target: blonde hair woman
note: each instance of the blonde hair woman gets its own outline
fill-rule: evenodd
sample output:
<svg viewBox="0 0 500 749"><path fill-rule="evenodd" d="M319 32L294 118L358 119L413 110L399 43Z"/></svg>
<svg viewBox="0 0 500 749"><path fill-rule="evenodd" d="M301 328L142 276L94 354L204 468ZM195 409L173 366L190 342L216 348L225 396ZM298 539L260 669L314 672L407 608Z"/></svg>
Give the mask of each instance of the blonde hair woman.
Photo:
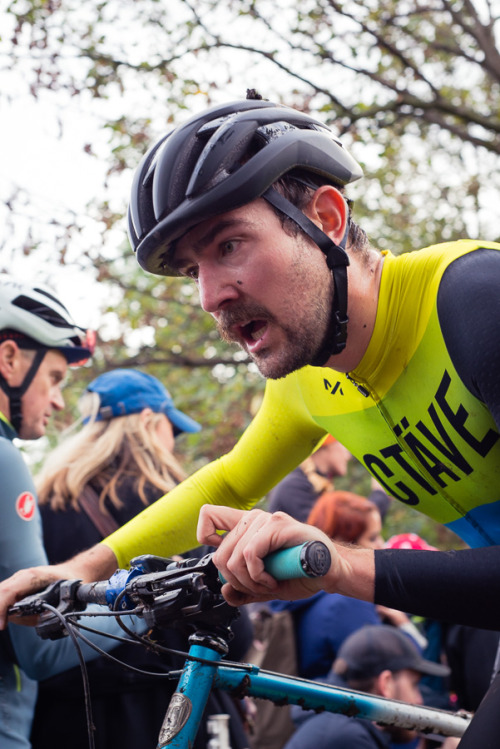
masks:
<svg viewBox="0 0 500 749"><path fill-rule="evenodd" d="M137 370L118 369L99 376L87 388L78 402L84 424L79 431L68 437L50 454L36 480L42 516L46 549L51 563L56 563L97 542L170 490L186 476L173 452L175 437L182 432L197 432L201 426L176 408L170 395L157 378Z"/></svg>

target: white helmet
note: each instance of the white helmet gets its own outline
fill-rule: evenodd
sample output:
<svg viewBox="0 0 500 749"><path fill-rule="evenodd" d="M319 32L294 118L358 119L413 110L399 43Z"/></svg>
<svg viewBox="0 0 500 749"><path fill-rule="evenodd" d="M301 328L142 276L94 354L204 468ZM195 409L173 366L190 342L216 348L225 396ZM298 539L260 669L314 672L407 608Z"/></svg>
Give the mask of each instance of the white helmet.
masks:
<svg viewBox="0 0 500 749"><path fill-rule="evenodd" d="M92 355L92 347L87 331L74 323L67 309L51 292L38 287L34 288L20 282L6 274L0 274L0 341L10 339L15 341L21 349L37 350L35 359L22 384L15 387L10 386L0 373L0 388L9 396L10 406L10 421L18 432L21 424L21 397L29 386L47 350L56 349L62 353L69 364L82 363Z"/></svg>
<svg viewBox="0 0 500 749"><path fill-rule="evenodd" d="M39 287L33 288L22 283L3 273L0 277L0 335L6 330L17 332L32 339L42 347L61 350L69 363L75 363L87 358L92 354L86 343L86 331L75 324L65 306L48 291ZM25 346L24 348L38 348L38 346Z"/></svg>

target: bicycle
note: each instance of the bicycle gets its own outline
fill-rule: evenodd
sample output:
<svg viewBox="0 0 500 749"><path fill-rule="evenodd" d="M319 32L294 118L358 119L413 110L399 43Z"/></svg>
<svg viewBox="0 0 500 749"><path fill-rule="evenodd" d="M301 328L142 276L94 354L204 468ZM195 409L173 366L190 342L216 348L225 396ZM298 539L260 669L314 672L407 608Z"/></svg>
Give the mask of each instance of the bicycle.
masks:
<svg viewBox="0 0 500 749"><path fill-rule="evenodd" d="M180 653L155 644L146 636L136 635L121 621L121 617L132 614L143 618L148 627L170 627L179 621L190 630L189 652L181 654L185 659L184 668L170 673L170 678L178 679L177 687L168 707L158 740L158 749L166 747L189 749L194 741L211 689L216 687L240 698L248 696L271 700L277 704L294 704L308 710L337 712L383 724L418 730L425 734L462 737L472 716L462 712L456 713L394 701L344 688L262 670L255 665L221 660L227 654L232 624L239 611L228 605L221 593L221 580L210 553L201 559L174 560L147 555L133 559L129 570L119 570L107 581L86 583L76 580L56 582L44 590L19 601L9 612L18 616L40 616L36 630L42 638L55 639L68 632L78 648L78 638L88 642L81 629L91 629L80 622L88 603L105 604L109 610L106 615L117 616L128 636L159 652ZM319 576L325 573L330 564L328 550L320 542L309 542L301 546L275 552L265 560L265 569L278 579L289 579L303 575ZM88 696L86 691L87 717L92 726ZM93 748L93 735L89 729L89 748ZM80 656L85 685L85 663Z"/></svg>

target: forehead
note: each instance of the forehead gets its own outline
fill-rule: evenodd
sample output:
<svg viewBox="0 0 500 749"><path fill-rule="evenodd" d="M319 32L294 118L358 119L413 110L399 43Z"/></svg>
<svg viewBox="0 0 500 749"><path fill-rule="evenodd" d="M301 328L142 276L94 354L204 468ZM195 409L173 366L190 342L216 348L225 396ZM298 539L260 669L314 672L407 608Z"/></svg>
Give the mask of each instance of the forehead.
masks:
<svg viewBox="0 0 500 749"><path fill-rule="evenodd" d="M382 526L380 514L378 508L374 506L367 514L366 520L367 522L367 531L372 532L376 530L381 530Z"/></svg>
<svg viewBox="0 0 500 749"><path fill-rule="evenodd" d="M172 252L172 260L176 259L180 253L188 251L199 251L210 244L222 232L234 228L256 228L275 217L277 221L276 215L265 199L257 199L249 204L201 222L191 229L176 242Z"/></svg>
<svg viewBox="0 0 500 749"><path fill-rule="evenodd" d="M66 372L68 365L66 358L60 351L51 349L47 351L41 363L39 370L43 372L52 371L59 371Z"/></svg>

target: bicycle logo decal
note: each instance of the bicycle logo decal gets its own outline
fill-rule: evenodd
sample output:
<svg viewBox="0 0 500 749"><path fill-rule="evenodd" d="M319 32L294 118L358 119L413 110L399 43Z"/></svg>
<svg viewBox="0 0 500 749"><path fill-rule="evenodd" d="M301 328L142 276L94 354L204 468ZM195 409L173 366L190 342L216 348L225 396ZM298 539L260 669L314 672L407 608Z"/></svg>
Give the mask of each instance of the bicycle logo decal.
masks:
<svg viewBox="0 0 500 749"><path fill-rule="evenodd" d="M29 492L24 492L16 499L16 511L20 518L26 521L30 521L33 517L35 512L35 507L36 505L34 496Z"/></svg>
<svg viewBox="0 0 500 749"><path fill-rule="evenodd" d="M189 698L177 692L172 696L170 704L160 731L158 745L159 749L167 744L177 735L187 722L190 716L192 708L192 704Z"/></svg>

